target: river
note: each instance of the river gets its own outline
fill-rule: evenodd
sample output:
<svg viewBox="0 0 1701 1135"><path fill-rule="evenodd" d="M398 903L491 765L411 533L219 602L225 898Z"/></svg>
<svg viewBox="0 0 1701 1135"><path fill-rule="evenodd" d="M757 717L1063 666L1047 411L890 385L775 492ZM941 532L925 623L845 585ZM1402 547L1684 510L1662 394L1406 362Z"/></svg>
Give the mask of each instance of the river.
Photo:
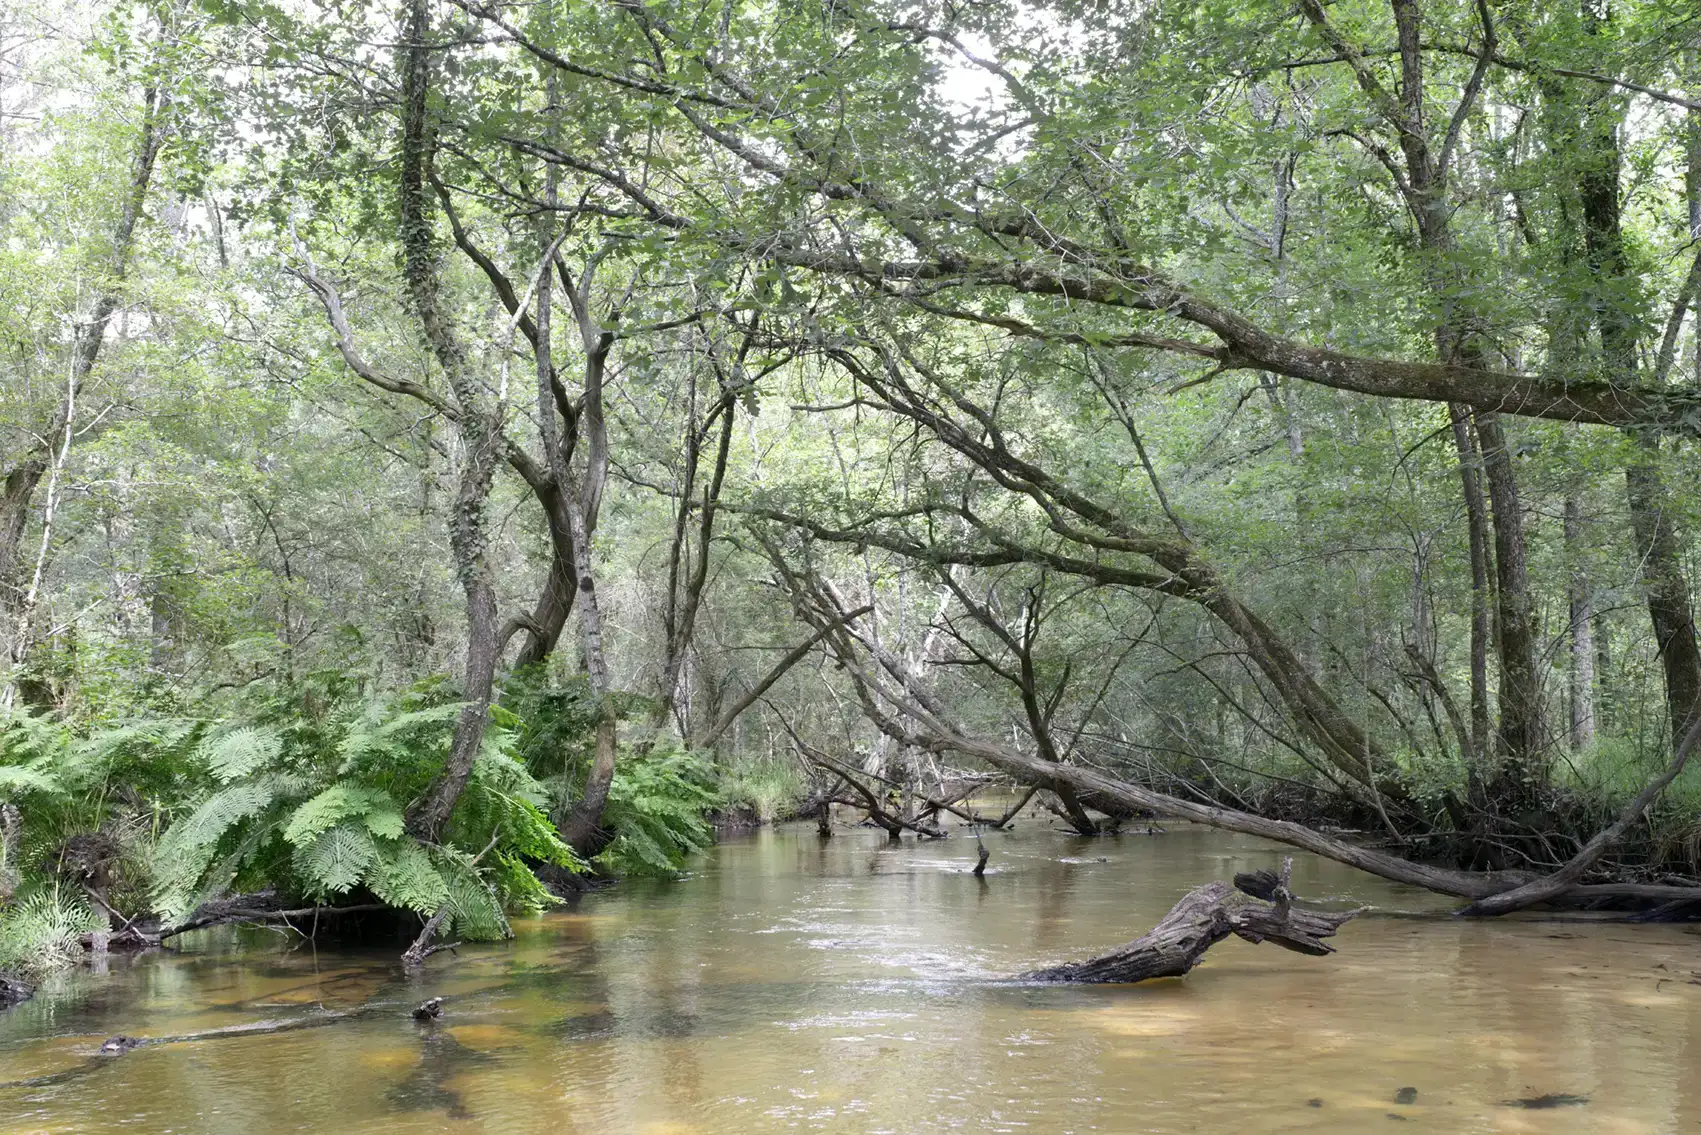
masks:
<svg viewBox="0 0 1701 1135"><path fill-rule="evenodd" d="M1126 987L1032 987L1000 980L1023 969L1098 952L1144 932L1191 886L1280 861L1278 847L1192 827L1084 841L1027 820L1014 832L987 836L992 865L984 882L973 877L974 839L889 844L883 833L847 829L822 842L808 825L726 840L675 883L631 882L515 928L518 938L431 958L423 975L404 978L393 951L332 951L266 931L209 933L182 948L63 977L0 1020L0 1082L73 1073L35 1086L0 1088L0 1132L517 1132L646 1133L807 1131L878 1132L1689 1132L1701 1129L1701 939L1696 928L1537 921L1478 923L1409 915L1439 909L1435 898L1305 856L1295 860L1294 889L1302 898L1376 907L1341 930L1338 955L1317 959L1229 940L1187 979ZM322 1028L144 1047L92 1063L106 1036L164 1037L366 1005L376 1009ZM440 1022L416 1025L407 1010L430 995L446 998ZM1509 1102L1559 1094L1588 1101L1533 1110Z"/></svg>

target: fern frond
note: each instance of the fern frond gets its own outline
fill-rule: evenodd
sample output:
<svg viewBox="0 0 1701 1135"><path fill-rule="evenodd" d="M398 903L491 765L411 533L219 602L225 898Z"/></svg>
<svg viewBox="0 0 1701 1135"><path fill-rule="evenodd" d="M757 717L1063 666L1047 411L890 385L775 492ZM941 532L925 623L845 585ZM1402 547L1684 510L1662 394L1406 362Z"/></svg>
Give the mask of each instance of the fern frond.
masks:
<svg viewBox="0 0 1701 1135"><path fill-rule="evenodd" d="M448 899L448 890L446 884L423 847L412 839L403 839L390 846L380 845L378 857L366 874L366 884L382 901L392 906L409 909L426 914L432 913Z"/></svg>
<svg viewBox="0 0 1701 1135"><path fill-rule="evenodd" d="M155 755L161 750L174 750L197 737L203 725L198 720L164 719L140 719L115 728L103 729L92 734L76 747L81 762L96 767L104 767L120 761Z"/></svg>
<svg viewBox="0 0 1701 1135"><path fill-rule="evenodd" d="M345 775L360 768L385 762L403 764L414 762L435 743L447 742L449 726L458 716L463 703L453 702L386 717L388 706L371 706L343 737L336 747L340 773Z"/></svg>
<svg viewBox="0 0 1701 1135"><path fill-rule="evenodd" d="M305 847L298 846L294 859L296 870L308 892L317 898L345 893L357 885L379 856L379 847L363 822L343 822L324 831Z"/></svg>
<svg viewBox="0 0 1701 1135"><path fill-rule="evenodd" d="M72 747L72 738L69 730L44 716L14 710L0 716L0 762L10 765L25 764L36 761L60 758Z"/></svg>
<svg viewBox="0 0 1701 1135"><path fill-rule="evenodd" d="M451 848L436 848L432 855L446 884L451 915L451 933L470 940L493 940L511 937L512 931L497 894L479 873L470 856Z"/></svg>
<svg viewBox="0 0 1701 1135"><path fill-rule="evenodd" d="M399 839L405 832L405 818L403 813L386 794L378 794L382 796L382 802L377 802L363 817L365 825L374 836L383 839Z"/></svg>
<svg viewBox="0 0 1701 1135"><path fill-rule="evenodd" d="M0 923L0 972L40 976L75 963L84 953L77 937L81 934L106 928L106 920L95 912L81 895L57 885L25 893L9 904Z"/></svg>
<svg viewBox="0 0 1701 1135"><path fill-rule="evenodd" d="M520 856L499 851L495 854L494 862L487 875L488 880L500 897L504 910L514 914L531 915L539 914L551 906L558 905L563 901L549 891Z"/></svg>
<svg viewBox="0 0 1701 1135"><path fill-rule="evenodd" d="M307 845L328 829L351 817L377 816L371 828L373 834L394 838L400 835L401 812L387 793L382 790L342 780L322 791L296 809L283 833L286 841L298 847Z"/></svg>
<svg viewBox="0 0 1701 1135"><path fill-rule="evenodd" d="M167 857L195 848L214 845L234 825L261 812L290 787L294 779L276 775L266 775L225 787L213 793L188 816L176 822L159 843L158 854Z"/></svg>
<svg viewBox="0 0 1701 1135"><path fill-rule="evenodd" d="M0 797L37 793L56 796L65 793L65 787L54 770L43 762L26 765L0 765Z"/></svg>
<svg viewBox="0 0 1701 1135"><path fill-rule="evenodd" d="M277 730L265 727L241 726L206 738L197 749L197 756L204 761L216 779L226 783L249 776L276 763L282 751L282 736Z"/></svg>
<svg viewBox="0 0 1701 1135"><path fill-rule="evenodd" d="M643 757L623 762L611 787L604 818L618 834L599 859L617 871L647 874L671 874L690 856L710 845L714 834L704 814L719 802L708 766L693 754L655 750Z"/></svg>
<svg viewBox="0 0 1701 1135"><path fill-rule="evenodd" d="M156 909L169 918L180 917L193 909L207 871L217 855L220 841L235 827L265 812L274 802L299 788L299 779L273 773L228 786L213 793L190 814L172 825L156 846L153 861ZM213 885L223 886L222 878Z"/></svg>

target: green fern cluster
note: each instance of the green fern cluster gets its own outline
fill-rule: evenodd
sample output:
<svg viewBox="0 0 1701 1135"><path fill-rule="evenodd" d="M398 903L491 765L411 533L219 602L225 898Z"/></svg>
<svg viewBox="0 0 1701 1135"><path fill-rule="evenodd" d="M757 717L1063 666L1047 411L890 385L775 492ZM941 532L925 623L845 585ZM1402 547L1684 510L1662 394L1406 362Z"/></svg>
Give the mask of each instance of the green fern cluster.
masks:
<svg viewBox="0 0 1701 1135"><path fill-rule="evenodd" d="M510 934L507 911L538 911L550 898L527 864L528 860L580 867L543 812L544 792L511 753L516 722L498 710L444 841L426 844L407 833L403 802L420 797L443 762L460 704L409 697L394 703L365 702L325 719L263 721L216 729L202 738L195 757L211 788L169 826L154 855L156 909L168 920L181 919L201 904L232 892L270 886L315 902L333 902L361 890L387 905L428 915L447 904L450 932L468 939L496 939Z"/></svg>
<svg viewBox="0 0 1701 1135"><path fill-rule="evenodd" d="M646 753L622 754L603 815L603 823L616 832L616 837L598 860L620 874L670 875L678 871L689 856L703 850L713 842L714 832L705 815L721 803L712 766L694 753L658 747Z"/></svg>
<svg viewBox="0 0 1701 1135"><path fill-rule="evenodd" d="M12 901L0 906L0 973L36 979L70 964L83 954L78 935L106 928L106 920L91 909L83 897L62 886L42 886L23 892Z"/></svg>
<svg viewBox="0 0 1701 1135"><path fill-rule="evenodd" d="M539 912L554 901L532 869L537 863L586 868L560 838L549 814L571 795L588 765L589 701L579 686L519 681L503 706L493 707L485 741L446 831L436 843L421 842L407 831L406 808L426 794L444 764L461 707L444 683L423 683L394 698L362 697L357 686L341 680L311 682L253 699L241 720L138 719L80 736L66 725L23 714L0 718L0 799L19 803L25 816L23 867L39 892L68 836L91 831L110 836L102 846L122 848L126 914L152 911L168 922L182 920L207 901L265 888L313 904L373 901L427 915L448 906L449 933L472 940L506 936L510 914ZM617 873L668 875L713 840L705 814L720 804L714 768L693 753L660 748L622 754L602 820L616 835L599 862Z"/></svg>
<svg viewBox="0 0 1701 1135"><path fill-rule="evenodd" d="M75 834L125 829L127 845L148 840L155 803L197 791L202 780L192 769L192 758L206 727L201 721L148 718L80 737L67 725L42 716L17 711L0 716L0 800L16 803L25 819L19 865L26 874L51 875L55 859L66 839Z"/></svg>

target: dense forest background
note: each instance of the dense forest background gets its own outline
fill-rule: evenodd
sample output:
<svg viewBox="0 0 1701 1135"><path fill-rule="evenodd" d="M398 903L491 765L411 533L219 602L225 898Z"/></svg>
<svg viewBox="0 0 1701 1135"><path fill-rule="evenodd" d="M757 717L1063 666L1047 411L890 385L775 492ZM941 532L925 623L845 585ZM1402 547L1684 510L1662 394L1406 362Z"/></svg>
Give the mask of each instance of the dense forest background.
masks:
<svg viewBox="0 0 1701 1135"><path fill-rule="evenodd" d="M220 0L27 5L0 3L0 917L0 970L43 969L88 944L297 909L402 908L457 936L492 937L590 872L671 871L709 840L711 812L822 816L839 800L892 831L931 835L977 785L1010 782L1087 835L1139 814L1185 814L1302 843L1330 824L1457 881L1437 887L1474 900L1541 877L1685 905L1701 862L1701 784L1680 745L1701 699L1693 594L1701 392L1701 23L1686 4L1429 0L1115 4L409 0L378 4Z"/></svg>

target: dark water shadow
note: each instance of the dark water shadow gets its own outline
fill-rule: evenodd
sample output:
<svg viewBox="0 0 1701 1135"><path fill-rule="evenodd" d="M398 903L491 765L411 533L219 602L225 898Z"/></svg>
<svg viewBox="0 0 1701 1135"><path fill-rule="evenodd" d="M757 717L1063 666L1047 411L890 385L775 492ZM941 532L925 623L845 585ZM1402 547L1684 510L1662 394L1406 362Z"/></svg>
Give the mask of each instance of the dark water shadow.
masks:
<svg viewBox="0 0 1701 1135"><path fill-rule="evenodd" d="M447 1032L433 1024L421 1027L421 1057L413 1070L386 1093L386 1101L394 1112L443 1111L449 1118L463 1119L472 1117L459 1092L446 1086L447 1081L462 1073L493 1063L496 1057L463 1045Z"/></svg>

